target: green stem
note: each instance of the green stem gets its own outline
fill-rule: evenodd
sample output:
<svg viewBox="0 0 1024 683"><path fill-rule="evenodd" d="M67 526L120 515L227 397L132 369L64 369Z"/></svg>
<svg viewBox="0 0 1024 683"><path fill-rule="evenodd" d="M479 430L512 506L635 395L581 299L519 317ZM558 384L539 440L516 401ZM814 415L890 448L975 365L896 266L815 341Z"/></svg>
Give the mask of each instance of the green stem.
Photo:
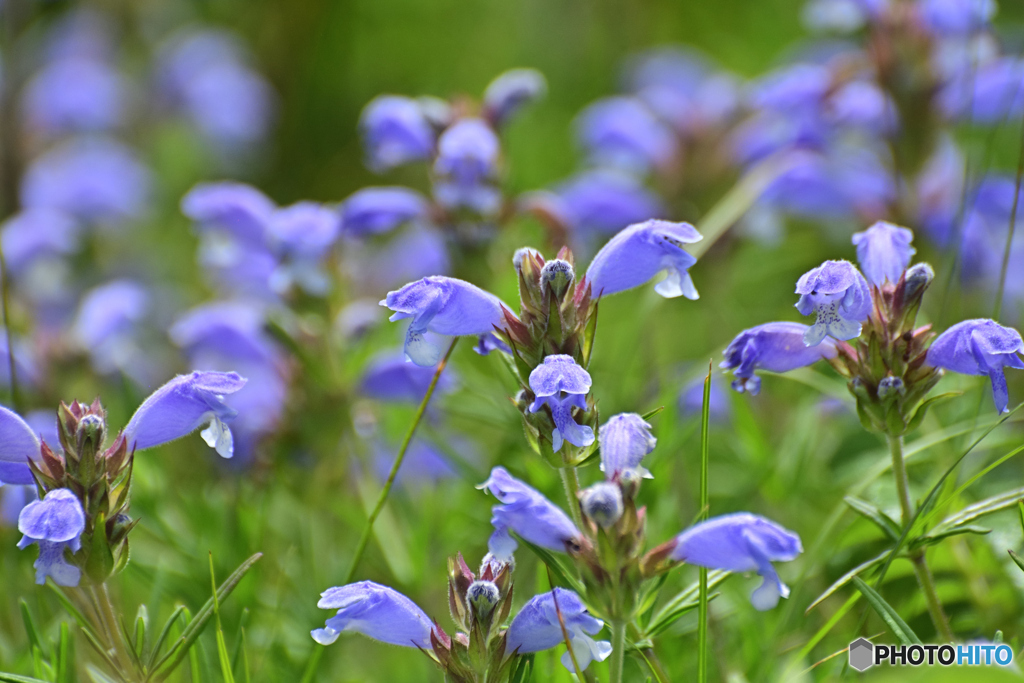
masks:
<svg viewBox="0 0 1024 683"><path fill-rule="evenodd" d="M130 670L126 664L127 643L117 621L116 614L106 584L102 584L98 587L93 586L88 589L95 610L100 622L101 629L105 636L112 660L117 666L117 675L126 681L130 680L126 672Z"/></svg>
<svg viewBox="0 0 1024 683"><path fill-rule="evenodd" d="M709 515L709 442L710 390L712 367L709 361L709 370L705 380L703 396L701 433L700 505L700 521L708 520ZM708 674L707 654L709 601L708 580L708 569L702 566L699 570L698 637L698 683L706 683Z"/></svg>
<svg viewBox="0 0 1024 683"><path fill-rule="evenodd" d="M455 337L452 341L445 355L438 365L433 377L419 406L390 471L387 479L375 505L369 516L356 548L350 568L344 581L345 585L352 582L360 561L366 547L376 519L382 510L385 504L413 437L420 423L440 377L449 360L459 338Z"/></svg>
<svg viewBox="0 0 1024 683"><path fill-rule="evenodd" d="M610 666L609 670L610 674L610 683L621 683L623 676L625 653L626 622L620 619L616 619L611 621L612 650L610 656Z"/></svg>
<svg viewBox="0 0 1024 683"><path fill-rule="evenodd" d="M580 485L576 468L567 466L558 469L565 492L571 517L578 529L583 529L579 498Z"/></svg>
<svg viewBox="0 0 1024 683"><path fill-rule="evenodd" d="M917 580L924 594L929 614L937 632L944 642L954 642L954 636L937 594L934 578L927 565L923 549L911 553L911 558ZM892 457L892 468L896 479L897 491L900 502L903 526L910 524L914 516L914 512L910 498L907 473L903 456L903 437L887 435Z"/></svg>

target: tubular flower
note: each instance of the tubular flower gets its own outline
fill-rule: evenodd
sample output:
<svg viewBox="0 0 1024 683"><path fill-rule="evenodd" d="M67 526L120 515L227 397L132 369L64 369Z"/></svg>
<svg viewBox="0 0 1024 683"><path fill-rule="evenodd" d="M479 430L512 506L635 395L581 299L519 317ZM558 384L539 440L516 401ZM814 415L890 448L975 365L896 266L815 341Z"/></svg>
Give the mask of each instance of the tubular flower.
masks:
<svg viewBox="0 0 1024 683"><path fill-rule="evenodd" d="M887 281L895 284L909 265L911 257L916 251L911 245L913 234L910 230L884 221L879 221L865 231L854 234L852 240L857 250L858 261L862 271L871 284L880 287Z"/></svg>
<svg viewBox="0 0 1024 683"><path fill-rule="evenodd" d="M552 447L555 452L559 451L564 440L578 447L584 447L593 443L595 438L591 427L578 425L572 418L572 408L576 407L583 411L587 410L585 397L591 387L591 379L586 370L579 366L571 356L560 354L547 356L542 364L533 369L529 378L529 384L536 397L529 409L533 414L546 405L550 408L556 426L552 435Z"/></svg>
<svg viewBox="0 0 1024 683"><path fill-rule="evenodd" d="M1004 367L1024 369L1024 363L1020 356L1024 351L1024 342L1018 330L1002 326L990 319L975 319L961 322L947 330L935 340L928 351L927 362L933 366L947 369L958 373L972 375L987 375L990 379L997 411L1001 413L1008 411L1008 389L1004 373Z"/></svg>
<svg viewBox="0 0 1024 683"><path fill-rule="evenodd" d="M494 495L501 504L492 508L493 516L491 522L495 529L489 542L489 550L494 557L506 562L510 561L517 544L509 534L510 530L535 545L562 552L580 536L580 532L565 513L537 491L513 477L502 467L494 467L488 480L478 487Z"/></svg>
<svg viewBox="0 0 1024 683"><path fill-rule="evenodd" d="M406 285L400 289L388 293L380 305L395 311L390 320L411 319L406 337L404 350L408 359L420 366L433 366L440 360L441 349L427 341L424 333L428 331L443 335L455 336L484 334L493 331L495 326L502 326L504 321L503 304L497 297L465 281L443 276L430 276Z"/></svg>
<svg viewBox="0 0 1024 683"><path fill-rule="evenodd" d="M79 585L81 571L64 560L65 547L76 553L81 547L80 537L85 527L85 514L80 501L70 489L56 489L48 492L43 499L31 502L22 509L18 521L18 529L24 535L17 547L23 549L35 542L39 547L39 556L35 563L37 584L44 584L47 576L51 577L57 585L70 587Z"/></svg>
<svg viewBox="0 0 1024 683"><path fill-rule="evenodd" d="M762 369L774 372L784 372L810 365L824 358L834 358L837 354L835 343L832 339L824 339L817 346L806 346L804 341L811 330L808 326L792 322L771 322L742 331L726 348L720 367L724 369L734 369L735 378L732 383L732 388L741 393L746 391L755 396L760 392L761 379L754 373L755 369Z"/></svg>
<svg viewBox="0 0 1024 683"><path fill-rule="evenodd" d="M643 285L661 271L666 271L667 277L655 286L655 291L663 297L670 298L682 296L695 301L699 296L688 271L698 260L683 249L684 244L697 242L704 238L690 223L676 223L660 220L649 220L628 227L617 234L599 251L589 266L586 276L596 296L607 296Z"/></svg>
<svg viewBox="0 0 1024 683"><path fill-rule="evenodd" d="M862 274L848 261L839 260L826 262L801 276L796 287L796 293L801 295L796 307L803 315L817 314L816 322L804 334L804 343L808 346L818 346L828 334L839 340L850 340L861 334L861 322L867 318L871 310L870 290Z"/></svg>
<svg viewBox="0 0 1024 683"><path fill-rule="evenodd" d="M611 654L612 647L609 641L596 641L591 637L599 632L604 623L590 615L575 592L557 586L553 591L537 595L527 602L511 623L507 633L506 651L526 654L549 649L557 646L564 641L561 623L564 623L574 655L581 669L586 669L593 660L602 661ZM573 671L572 656L566 651L560 659L568 670Z"/></svg>
<svg viewBox="0 0 1024 683"><path fill-rule="evenodd" d="M338 587L333 587L322 593L317 606L322 609L337 609L336 615L327 620L324 628L312 630L311 634L314 640L321 645L330 645L345 631L357 632L380 642L409 647L431 650L430 636L432 628L432 622L425 612L407 597L391 588L369 581L363 581Z"/></svg>
<svg viewBox="0 0 1024 683"><path fill-rule="evenodd" d="M600 428L599 437L601 461L601 469L605 474L606 478L610 479L620 472L627 469L638 469L649 478L649 472L640 466L642 459L654 450L658 440L650 433L651 425L636 413L622 413L612 417Z"/></svg>

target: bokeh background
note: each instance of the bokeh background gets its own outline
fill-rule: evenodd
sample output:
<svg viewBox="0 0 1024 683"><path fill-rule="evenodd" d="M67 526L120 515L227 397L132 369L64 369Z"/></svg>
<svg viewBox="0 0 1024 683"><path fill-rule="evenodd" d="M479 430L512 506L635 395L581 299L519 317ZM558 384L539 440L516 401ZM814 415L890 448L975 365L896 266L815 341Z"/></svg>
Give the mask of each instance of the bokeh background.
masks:
<svg viewBox="0 0 1024 683"><path fill-rule="evenodd" d="M21 409L53 409L58 400L103 398L113 428L123 425L148 392L191 363L166 338L174 319L216 293L197 254L201 240L178 204L195 183L231 178L253 184L281 205L308 199L333 205L368 184L404 184L429 193L423 170L403 167L382 178L367 169L357 123L363 107L380 93L477 97L495 76L512 67L534 67L547 77L547 96L524 111L502 134L508 196L554 185L584 165L571 126L584 105L621 90L626 60L648 48L672 44L698 48L741 79L753 79L798 53L809 41L798 0L692 2L584 0L381 0L357 2L320 0L31 2L2 0L8 28L17 4L24 33L4 36L7 84L29 77L48 29L79 9L102 14L113 28L119 63L136 85L136 111L146 112L148 60L178 27L204 25L234 32L271 90L274 114L263 136L228 160L180 120L139 115L120 132L154 173L148 210L121 233L94 232L76 257L74 287L90 288L114 276L146 281L152 292L146 311L151 336L138 341L141 355L159 357L159 375L139 379L127 371L99 372L82 351L55 353L35 386L22 387ZM328 615L315 607L319 592L342 581L357 538L416 404L369 398L359 384L376 352L400 347L402 331L384 322L357 339L334 343L327 332L353 290L379 300L387 290L353 281L354 271L326 299L290 302L287 393L273 426L246 457L224 463L195 436L140 455L136 463L131 561L114 590L129 617L142 602L157 625L181 602L195 610L209 596L208 552L220 579L257 550L265 556L222 608L229 647L257 681L421 681L442 679L422 654L345 636L329 648L315 672L306 670L315 646L308 634ZM882 548L875 529L843 506L844 495L856 495L896 510L883 442L863 431L839 376L821 368L767 380L759 398L727 392L728 380L717 383L711 449L712 515L742 509L765 514L801 534L806 553L782 571L794 594L776 610L758 614L746 601L755 579L733 577L713 603L711 641L715 681L830 680L840 675L845 654L814 667L857 637L858 609L816 638L850 588L805 615L805 609L833 580ZM666 407L653 421L659 445L647 465L656 477L643 488L652 543L667 539L696 517L699 424L688 390L737 332L770 319L797 320L792 289L798 276L827 258L853 258L849 226L804 219L789 220L784 238L769 243L725 234L691 271L702 298L664 300L645 287L603 301L592 373L601 415ZM476 356L465 342L454 353L451 388L437 397L422 431L447 462L441 473L426 459L404 473L378 525L357 577L394 585L447 625L446 558L460 551L473 563L485 553L492 499L475 489L493 465L503 464L560 502L558 475L529 451L511 395L516 383L495 358ZM960 634L1017 643L1024 620L1024 576L1005 553L1024 545L1017 512L986 519L992 534L958 538L933 553L941 595ZM0 525L0 671L33 673L19 603L24 600L50 639L64 617L53 593L32 583L31 554L15 550L19 535L9 516ZM965 394L937 410L909 441L913 450L934 439L910 461L915 494L920 495L995 416L982 379L949 377L942 386ZM938 275L922 314L941 328L963 318L991 316L991 292L962 285L951 254L920 239L918 258L935 264ZM554 254L540 222L524 217L508 222L474 258L476 282L512 303L517 297L511 253L528 244ZM1015 119L984 133L962 133L991 169L1014 169L1021 126ZM682 619L655 645L673 680L688 680L696 667L694 620ZM932 634L909 564L895 564L884 590L918 634ZM17 182L38 147L14 113L4 119L4 137L17 153L7 176L5 217L16 211ZM674 198L668 217L700 221L739 175L717 173L700 194ZM992 434L963 465L960 482L1022 441L1020 425L1012 423ZM1011 459L954 501L961 505L1021 485L1021 467ZM1024 46L1024 4L1003 1L995 24L1010 54ZM549 587L542 565L522 551L515 579L522 598ZM199 672L184 666L177 680L219 680L215 645L209 633L201 641ZM30 340L36 323L28 300L34 284L13 289L12 324ZM572 680L552 652L539 655L536 681ZM669 586L687 586L697 574L689 567L673 574ZM1024 378L1010 374L1011 400L1024 398ZM876 634L885 628L871 613L863 632ZM626 680L642 680L641 668L630 661ZM79 641L83 681L90 650ZM15 505L10 487L0 490L0 503ZM586 484L600 477L593 466L580 474ZM344 254L327 265L344 270Z"/></svg>

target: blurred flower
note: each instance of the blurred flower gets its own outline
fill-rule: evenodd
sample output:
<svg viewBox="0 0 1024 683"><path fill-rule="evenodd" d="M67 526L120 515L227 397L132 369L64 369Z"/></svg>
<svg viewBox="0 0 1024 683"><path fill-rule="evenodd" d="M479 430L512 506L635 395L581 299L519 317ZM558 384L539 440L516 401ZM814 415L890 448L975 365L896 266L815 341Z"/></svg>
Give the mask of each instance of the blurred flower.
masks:
<svg viewBox="0 0 1024 683"><path fill-rule="evenodd" d="M497 297L465 281L442 276L431 276L406 285L398 290L392 291L379 303L395 312L390 318L391 322L407 318L411 319L405 342L405 354L412 362L422 366L433 366L441 359L441 349L427 341L424 333L428 331L447 336L477 335L492 331L495 326L501 327L504 323L504 305Z"/></svg>
<svg viewBox="0 0 1024 683"><path fill-rule="evenodd" d="M79 226L72 217L58 210L43 207L24 210L7 219L0 227L0 244L3 250L6 265L13 276L17 277L31 266L34 261L51 256L67 256L78 249Z"/></svg>
<svg viewBox="0 0 1024 683"><path fill-rule="evenodd" d="M572 416L572 408L576 407L583 412L587 411L586 396L591 386L591 378L587 371L576 363L572 356L560 354L546 356L541 364L534 368L529 377L529 385L536 398L528 409L532 413L536 413L545 405L549 407L555 426L552 435L552 451L559 452L564 440L578 447L586 447L593 443L595 439L592 427L577 425Z"/></svg>
<svg viewBox="0 0 1024 683"><path fill-rule="evenodd" d="M433 368L420 366L406 361L403 354L386 351L371 360L359 383L360 393L369 398L384 401L420 402L426 393L435 373ZM436 392L448 392L453 388L454 380L449 370L439 377Z"/></svg>
<svg viewBox="0 0 1024 683"><path fill-rule="evenodd" d="M433 151L434 143L434 134L421 108L414 99L405 97L387 95L377 97L365 106L360 116L359 125L367 155L367 167L379 173L410 162L427 160Z"/></svg>
<svg viewBox="0 0 1024 683"><path fill-rule="evenodd" d="M794 322L771 322L742 331L727 347L720 367L727 370L733 368L736 379L732 382L732 388L741 393L746 391L755 396L760 392L761 379L753 373L757 369L764 369L773 372L785 372L812 364L824 358L834 358L837 354L835 343L832 339L823 339L818 345L807 347L803 341L810 331L810 327Z"/></svg>
<svg viewBox="0 0 1024 683"><path fill-rule="evenodd" d="M802 21L808 28L814 31L844 33L851 33L863 27L872 17L861 0L812 0L803 6L802 15Z"/></svg>
<svg viewBox="0 0 1024 683"><path fill-rule="evenodd" d="M106 224L117 224L127 220L140 218L147 209L151 183L150 171L129 148L110 138L98 137L74 138L53 148L35 159L27 169L21 183L20 196L23 208L49 208L61 210L86 222Z"/></svg>
<svg viewBox="0 0 1024 683"><path fill-rule="evenodd" d="M338 314L334 323L336 331L346 340L357 339L362 337L377 326L385 318L376 300L360 299L347 304Z"/></svg>
<svg viewBox="0 0 1024 683"><path fill-rule="evenodd" d="M580 113L576 124L579 143L587 152L591 162L597 166L609 166L636 173L645 173L653 169L667 166L676 153L676 140L671 130L654 116L644 103L636 99L622 96L602 99L590 105Z"/></svg>
<svg viewBox="0 0 1024 683"><path fill-rule="evenodd" d="M403 187L368 187L355 192L341 205L341 229L346 236L361 237L389 232L404 223L428 217L429 203L419 192Z"/></svg>
<svg viewBox="0 0 1024 683"><path fill-rule="evenodd" d="M709 422L714 423L726 423L732 414L728 394L720 375L714 373L711 378L709 401ZM700 417L703 409L704 377L697 377L681 390L678 401L680 411L683 415Z"/></svg>
<svg viewBox="0 0 1024 683"><path fill-rule="evenodd" d="M655 291L663 297L670 298L681 296L694 300L699 297L688 270L698 260L683 249L683 244L700 241L703 237L691 224L657 220L649 220L643 223L632 225L618 233L596 254L587 271L586 277L596 297L607 296L631 289L644 284L661 271L666 271L667 277L655 286Z"/></svg>
<svg viewBox="0 0 1024 683"><path fill-rule="evenodd" d="M705 56L693 50L680 48L658 48L640 55L631 66L627 79L630 89L658 116L672 126L679 135L696 137L708 129L727 125L738 107L739 101L737 79L729 74L716 70Z"/></svg>
<svg viewBox="0 0 1024 683"><path fill-rule="evenodd" d="M100 60L88 58L64 58L48 64L34 76L25 87L22 102L22 114L27 128L52 136L68 132L92 132L108 130L116 127L123 121L126 102L126 83L112 66Z"/></svg>
<svg viewBox="0 0 1024 683"><path fill-rule="evenodd" d="M867 318L871 310L870 290L863 276L848 260L828 261L801 276L796 287L796 293L801 295L796 307L802 315L816 314L817 320L804 334L804 343L808 346L817 346L828 334L839 340L848 340L861 335L861 321Z"/></svg>
<svg viewBox="0 0 1024 683"><path fill-rule="evenodd" d="M369 581L362 582L331 588L322 593L317 606L322 609L338 610L336 615L326 620L325 628L311 631L312 638L321 645L330 645L345 631L356 632L381 642L408 647L414 647L431 651L432 620L420 608L407 597L391 588Z"/></svg>
<svg viewBox="0 0 1024 683"><path fill-rule="evenodd" d="M0 484L31 485L35 483L30 471L28 463L29 459L38 460L40 456L40 444L33 429L16 413L0 405Z"/></svg>
<svg viewBox="0 0 1024 683"><path fill-rule="evenodd" d="M1008 175L990 175L982 179L968 197L961 227L960 257L962 278L967 282L981 285L993 293L997 291L1002 277L1002 264L1007 244L1007 227L1010 223L1016 194L1017 200L1016 226L1024 225L1024 190L1018 194L1015 179ZM1010 245L1010 260L1004 283L1004 301L1020 301L1024 294L1024 269L1012 267L1024 256L1024 232L1018 231Z"/></svg>
<svg viewBox="0 0 1024 683"><path fill-rule="evenodd" d="M880 287L887 281L894 284L900 279L910 262L912 255L917 252L911 245L913 234L910 230L885 221L879 221L866 230L853 235L852 242L856 247L858 260L861 270L871 284Z"/></svg>
<svg viewBox="0 0 1024 683"><path fill-rule="evenodd" d="M274 93L266 79L248 65L244 50L234 36L224 31L208 29L186 31L175 36L165 45L158 56L158 86L171 107L184 114L208 140L231 151L240 146L251 145L263 139L269 131L274 115Z"/></svg>
<svg viewBox="0 0 1024 683"><path fill-rule="evenodd" d="M512 554L518 545L508 532L512 531L527 541L541 547L565 553L567 545L575 543L581 534L567 515L536 490L514 478L502 467L494 467L487 481L478 487L494 496L502 504L492 507L493 516L491 522L495 529L488 543L489 551L493 556L506 562L511 561Z"/></svg>
<svg viewBox="0 0 1024 683"><path fill-rule="evenodd" d="M6 526L16 526L20 514L26 505L37 499L35 485L7 485L0 489L0 521Z"/></svg>
<svg viewBox="0 0 1024 683"><path fill-rule="evenodd" d="M955 223L959 216L965 178L965 161L962 153L950 136L943 136L936 145L933 153L916 179L915 190L917 201L917 220L927 235L937 244L942 247L948 247L954 236Z"/></svg>
<svg viewBox="0 0 1024 683"><path fill-rule="evenodd" d="M379 297L381 291L387 291L408 282L433 275L446 274L450 269L450 261L444 236L436 229L423 225L411 224L382 246L348 243L344 251L345 269L350 275L350 279L360 292Z"/></svg>
<svg viewBox="0 0 1024 683"><path fill-rule="evenodd" d="M465 208L486 216L494 215L498 212L501 202L501 191L494 185L498 172L498 162L500 151L500 143L494 131L481 119L468 118L460 120L443 132L438 141L438 153L433 168L436 178L434 184L434 194L439 204L448 209Z"/></svg>
<svg viewBox="0 0 1024 683"><path fill-rule="evenodd" d="M506 651L526 654L550 649L564 642L563 625L569 636L570 645L580 668L584 671L592 661L603 661L611 654L612 646L609 641L595 641L591 636L596 634L603 628L603 622L590 616L578 595L572 591L557 586L553 591L536 595L527 602L512 621L507 632ZM570 672L574 669L572 654L565 652L560 660Z"/></svg>
<svg viewBox="0 0 1024 683"><path fill-rule="evenodd" d="M1016 57L998 57L977 65L972 59L961 65L951 76L938 95L939 107L946 117L954 121L970 121L975 123L991 125L1000 123L1008 117L1019 117L1024 110L1024 89L1020 86L1024 78L1024 59Z"/></svg>
<svg viewBox="0 0 1024 683"><path fill-rule="evenodd" d="M273 363L278 361L280 354L264 327L265 318L261 307L249 303L224 301L206 304L192 309L180 317L171 327L169 333L174 343L191 354L200 354L206 351L215 351L244 362L256 361Z"/></svg>
<svg viewBox="0 0 1024 683"><path fill-rule="evenodd" d="M89 354L97 371L104 373L123 371L131 376L141 380L145 377L144 367L146 360L135 344L136 327L145 316L149 306L149 296L144 287L131 280L115 280L91 290L83 296L73 327L72 335Z"/></svg>
<svg viewBox="0 0 1024 683"><path fill-rule="evenodd" d="M937 36L961 36L984 30L996 11L996 0L918 0L916 8L921 20L927 29Z"/></svg>
<svg viewBox="0 0 1024 683"><path fill-rule="evenodd" d="M601 463L600 468L607 479L612 479L625 469L638 469L649 478L649 472L640 464L644 457L653 451L658 441L651 433L651 425L636 413L621 413L610 418L599 430L598 436L600 449Z"/></svg>
<svg viewBox="0 0 1024 683"><path fill-rule="evenodd" d="M18 383L22 385L37 386L40 380L40 369L34 353L34 347L29 345L26 341L13 336L10 340L13 347L14 368ZM11 382L10 373L10 349L8 336L5 328L0 327L0 385L9 387Z"/></svg>
<svg viewBox="0 0 1024 683"><path fill-rule="evenodd" d="M268 242L280 262L269 280L272 291L283 294L296 285L311 295L322 296L330 290L330 277L319 264L333 246L339 234L340 220L335 210L314 202L304 201L276 210L268 224Z"/></svg>
<svg viewBox="0 0 1024 683"><path fill-rule="evenodd" d="M408 488L435 486L438 481L455 477L457 473L445 453L436 444L417 438L410 443L401 467L395 478L395 483ZM375 473L382 483L387 480L399 447L397 443L386 447L383 443L376 444L374 461ZM448 436L445 440L449 448L465 447L467 442Z"/></svg>
<svg viewBox="0 0 1024 683"><path fill-rule="evenodd" d="M486 88L483 98L484 115L495 127L504 125L528 104L541 98L546 94L547 85L543 75L534 69L518 68L506 71L494 79Z"/></svg>
<svg viewBox="0 0 1024 683"><path fill-rule="evenodd" d="M584 236L590 233L608 234L617 232L631 224L665 214L660 199L637 180L627 174L609 170L595 170L579 174L556 189L553 197L556 201L554 212L569 228Z"/></svg>
<svg viewBox="0 0 1024 683"><path fill-rule="evenodd" d="M772 561L791 561L803 551L799 537L794 533L765 518L749 513L734 513L713 518L693 526L676 537L676 546L671 555L671 559L709 568L737 572L757 571L764 579L763 584L752 593L751 601L756 610L769 610L777 605L779 596L789 597L789 589L781 580L772 565Z"/></svg>
<svg viewBox="0 0 1024 683"><path fill-rule="evenodd" d="M123 431L130 449L142 450L164 444L190 434L201 426L208 425L201 434L205 442L222 457L229 458L233 455L232 434L225 422L235 417L238 413L224 403L224 396L235 393L245 385L246 380L236 373L210 372L192 372L191 374L178 376L158 389L140 405Z"/></svg>
<svg viewBox="0 0 1024 683"><path fill-rule="evenodd" d="M948 329L935 340L928 351L927 361L930 365L969 375L987 375L991 381L994 399L998 413L1008 412L1009 395L1004 372L1005 367L1024 369L1024 363L1019 354L1024 353L1024 342L1018 331L987 319L975 319L961 322Z"/></svg>
<svg viewBox="0 0 1024 683"><path fill-rule="evenodd" d="M276 208L275 204L256 188L242 183L227 181L212 183L201 183L192 188L181 200L181 212L193 221L201 232L222 231L245 243L262 246L266 238L267 227Z"/></svg>
<svg viewBox="0 0 1024 683"><path fill-rule="evenodd" d="M79 500L71 490L62 488L49 491L42 500L33 501L24 507L19 515L18 529L24 535L18 544L18 549L23 549L35 542L39 547L39 556L34 565L36 569L36 583L42 585L48 576L58 585L67 587L78 586L82 571L64 561L64 550L69 549L73 554L81 548L80 537L85 527L85 513Z"/></svg>

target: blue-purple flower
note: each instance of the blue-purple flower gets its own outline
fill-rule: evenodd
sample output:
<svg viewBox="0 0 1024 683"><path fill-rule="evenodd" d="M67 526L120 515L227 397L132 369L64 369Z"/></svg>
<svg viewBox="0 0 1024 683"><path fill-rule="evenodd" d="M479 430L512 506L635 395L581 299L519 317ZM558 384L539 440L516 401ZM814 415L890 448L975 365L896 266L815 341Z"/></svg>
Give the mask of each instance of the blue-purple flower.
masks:
<svg viewBox="0 0 1024 683"><path fill-rule="evenodd" d="M73 334L77 341L90 355L97 372L110 373L120 370L137 379L142 379L146 374L147 359L141 356L134 341L136 328L148 311L150 297L145 288L134 281L123 279L112 281L91 290L83 296L73 327Z"/></svg>
<svg viewBox="0 0 1024 683"><path fill-rule="evenodd" d="M0 405L0 484L31 485L34 481L28 463L30 459L37 460L40 456L40 443L34 430L18 414Z"/></svg>
<svg viewBox="0 0 1024 683"><path fill-rule="evenodd" d="M78 586L82 571L66 562L64 554L66 548L75 554L81 547L80 537L85 527L85 515L81 502L70 489L56 489L48 492L42 500L33 501L24 507L19 515L18 529L24 535L18 544L18 549L23 549L35 542L39 547L39 556L35 563L37 584L43 584L49 575L57 585L68 587Z"/></svg>
<svg viewBox="0 0 1024 683"><path fill-rule="evenodd" d="M502 504L492 508L493 516L491 522L495 529L488 543L491 554L504 561L510 561L517 544L508 532L513 531L522 538L538 546L564 553L581 535L567 514L533 488L514 478L502 467L494 467L488 480L478 487L494 495Z"/></svg>
<svg viewBox="0 0 1024 683"><path fill-rule="evenodd" d="M737 572L756 571L765 581L751 594L751 602L756 609L764 611L776 607L779 597L789 597L789 589L781 580L771 562L793 560L803 551L801 541L796 534L765 518L750 513L741 512L716 517L691 527L676 537L676 546L670 555L671 559L709 568Z"/></svg>
<svg viewBox="0 0 1024 683"><path fill-rule="evenodd" d="M403 187L368 187L355 192L342 204L341 211L342 230L345 235L353 237L361 237L386 233L405 223L425 218L428 214L429 208L428 202L419 192Z"/></svg>
<svg viewBox="0 0 1024 683"><path fill-rule="evenodd" d="M741 393L745 391L755 396L760 392L761 379L753 371L760 369L776 372L784 372L810 365L824 358L834 358L837 354L835 343L832 339L824 339L816 346L807 346L804 341L811 328L795 322L770 322L742 331L726 348L720 367L727 370L733 369L735 377L731 387Z"/></svg>
<svg viewBox="0 0 1024 683"><path fill-rule="evenodd" d="M586 276L595 297L608 296L643 285L660 272L665 271L667 277L655 286L655 291L663 297L670 298L681 296L694 300L699 297L688 271L698 260L683 249L684 244L700 241L703 237L691 224L683 222L676 223L660 220L650 220L629 227L617 234L599 251L590 264Z"/></svg>
<svg viewBox="0 0 1024 683"><path fill-rule="evenodd" d="M243 243L262 245L266 237L267 226L276 208L275 203L254 187L241 183L227 181L223 182L197 184L181 200L182 213L195 222L200 231L224 231Z"/></svg>
<svg viewBox="0 0 1024 683"><path fill-rule="evenodd" d="M441 349L429 342L424 335L427 331L450 336L479 335L504 325L503 303L495 296L465 281L442 276L430 276L409 284L388 294L379 304L395 311L390 320L411 319L404 346L406 356L417 365L433 366L440 360Z"/></svg>
<svg viewBox="0 0 1024 683"><path fill-rule="evenodd" d="M576 593L557 586L553 591L536 595L527 602L513 620L507 632L506 652L533 653L556 647L564 641L562 623L569 636L570 646L581 669L585 670L593 660L602 661L611 654L612 646L609 641L596 641L591 637L602 629L603 622L591 616ZM574 668L571 654L567 652L561 658L561 662L570 672Z"/></svg>
<svg viewBox="0 0 1024 683"><path fill-rule="evenodd" d="M140 217L146 211L151 183L151 172L137 157L133 151L113 139L97 137L71 139L49 150L34 160L22 178L20 196L23 207L29 208L46 207L61 210L86 222L113 224Z"/></svg>
<svg viewBox="0 0 1024 683"><path fill-rule="evenodd" d="M600 447L601 469L609 480L625 469L640 469L643 474L649 476L648 471L641 466L642 459L654 450L658 440L651 434L651 426L637 413L622 413L612 417L600 428L598 437Z"/></svg>
<svg viewBox="0 0 1024 683"><path fill-rule="evenodd" d="M580 145L587 151L591 161L594 165L617 167L627 171L643 173L667 165L675 155L677 143L672 130L658 119L639 99L625 97L610 97L591 104L579 115L577 126Z"/></svg>
<svg viewBox="0 0 1024 683"><path fill-rule="evenodd" d="M486 88L483 98L484 115L496 126L504 125L526 105L543 97L546 93L547 85L543 75L534 69L518 68L506 71L495 78Z"/></svg>
<svg viewBox="0 0 1024 683"><path fill-rule="evenodd" d="M912 231L885 221L879 221L865 231L853 234L852 241L857 250L857 257L862 272L871 284L880 287L887 281L894 284L898 281L909 264L912 256L916 251L911 245L913 238Z"/></svg>
<svg viewBox="0 0 1024 683"><path fill-rule="evenodd" d="M124 81L113 67L101 60L89 58L66 58L53 61L36 74L27 84L23 93L22 108L26 125L49 136L67 132L91 132L107 130L121 124L125 106L126 90Z"/></svg>
<svg viewBox="0 0 1024 683"><path fill-rule="evenodd" d="M501 193L494 183L497 179L500 144L496 133L482 119L467 118L458 121L447 129L439 138L437 156L433 168L436 178L434 184L434 195L440 205L448 209L466 209L488 216L498 212L501 202Z"/></svg>
<svg viewBox="0 0 1024 683"><path fill-rule="evenodd" d="M367 397L383 401L420 402L425 394L435 374L433 369L407 362L402 353L386 352L380 356L372 360L360 380L360 393ZM449 391L454 383L449 370L439 378L436 390L440 392Z"/></svg>
<svg viewBox="0 0 1024 683"><path fill-rule="evenodd" d="M330 279L320 266L320 262L332 247L339 234L340 220L336 211L315 202L304 201L274 211L267 226L268 242L279 263L270 279L270 288L277 293L286 293L294 284L308 293L320 296L326 294L330 286Z"/></svg>
<svg viewBox="0 0 1024 683"><path fill-rule="evenodd" d="M80 230L77 222L70 215L55 209L42 207L23 210L7 219L0 228L0 239L6 264L12 275L17 276L27 270L38 259L43 259L50 256L65 256L77 250Z"/></svg>
<svg viewBox="0 0 1024 683"><path fill-rule="evenodd" d="M434 133L420 106L415 100L406 97L386 95L377 97L365 106L360 117L359 125L367 155L367 166L376 172L381 172L410 162L426 160L434 149Z"/></svg>
<svg viewBox="0 0 1024 683"><path fill-rule="evenodd" d="M961 322L948 329L936 339L928 350L927 361L930 365L969 375L987 375L991 381L994 399L998 413L1008 412L1009 396L1004 371L1005 367L1024 369L1024 361L1020 356L1024 351L1024 342L1018 330L1002 326L990 319L975 319Z"/></svg>
<svg viewBox="0 0 1024 683"><path fill-rule="evenodd" d="M709 419L711 423L723 423L729 420L731 413L731 409L728 392L720 375L714 374L711 379L709 402ZM681 413L687 416L700 416L703 408L704 390L704 377L699 376L683 387L678 398L678 406Z"/></svg>
<svg viewBox="0 0 1024 683"><path fill-rule="evenodd" d="M432 650L430 639L433 623L426 613L407 597L391 588L369 581L355 583L331 588L322 593L317 606L322 609L338 610L336 615L326 620L325 627L311 631L312 638L321 645L330 645L345 631L359 633L378 641L401 646Z"/></svg>
<svg viewBox="0 0 1024 683"><path fill-rule="evenodd" d="M796 307L801 314L808 315L814 313L817 317L816 322L809 328L804 337L804 343L808 346L818 346L828 334L839 340L849 340L860 335L862 322L870 313L872 304L869 287L862 274L847 260L828 261L804 274L797 282L796 293L801 295Z"/></svg>
<svg viewBox="0 0 1024 683"><path fill-rule="evenodd" d="M553 420L556 426L552 434L552 447L555 452L559 451L564 440L578 447L586 447L593 443L595 439L592 428L577 424L572 418L572 408L575 407L582 411L587 411L586 398L592 383L590 375L570 355L558 354L545 357L543 363L534 368L529 377L529 385L536 397L529 409L533 414L546 405L550 408Z"/></svg>
<svg viewBox="0 0 1024 683"><path fill-rule="evenodd" d="M207 425L201 433L202 438L223 457L230 458L233 453L233 441L231 431L225 423L236 416L237 412L224 403L224 397L240 390L247 381L235 372L197 372L175 377L148 397L138 408L123 431L129 448L141 450L158 446L185 436L202 426Z"/></svg>

